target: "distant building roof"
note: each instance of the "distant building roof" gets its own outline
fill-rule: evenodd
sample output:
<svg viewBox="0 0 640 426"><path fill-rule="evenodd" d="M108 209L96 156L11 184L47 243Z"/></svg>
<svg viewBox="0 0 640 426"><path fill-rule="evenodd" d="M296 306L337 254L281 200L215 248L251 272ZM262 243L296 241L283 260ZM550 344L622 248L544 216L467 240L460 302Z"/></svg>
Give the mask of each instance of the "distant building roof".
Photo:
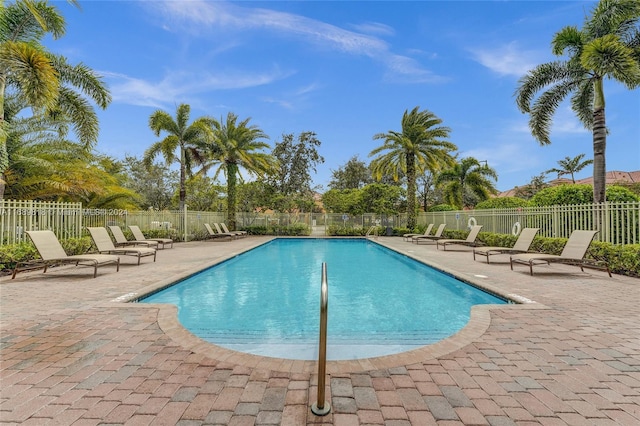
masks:
<svg viewBox="0 0 640 426"><path fill-rule="evenodd" d="M606 184L623 183L640 183L640 170L629 172L619 171L610 171L606 173ZM555 186L563 184L570 184L572 183L571 179L563 178L557 178L546 183L550 186ZM514 197L518 188L516 187L500 193L496 197ZM593 185L593 177L588 177L580 180L576 180L576 184L586 184Z"/></svg>

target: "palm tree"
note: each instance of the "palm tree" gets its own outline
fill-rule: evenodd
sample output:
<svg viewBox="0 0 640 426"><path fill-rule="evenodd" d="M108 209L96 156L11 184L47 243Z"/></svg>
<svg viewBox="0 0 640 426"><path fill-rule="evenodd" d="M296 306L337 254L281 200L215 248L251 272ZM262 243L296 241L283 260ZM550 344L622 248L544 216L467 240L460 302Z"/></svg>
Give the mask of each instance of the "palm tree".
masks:
<svg viewBox="0 0 640 426"><path fill-rule="evenodd" d="M538 65L520 80L516 93L518 107L524 113L530 113L529 125L533 135L541 145L550 144L549 134L553 116L559 104L570 94L572 109L587 129L591 129L593 134L594 168L594 203L605 202L605 187L606 171L605 160L606 138L604 79L611 78L631 89L640 86L640 32L637 27L640 16L640 0L601 0L586 20L582 30L570 25L556 33L552 41L552 52L558 56L568 53L568 59ZM544 91L535 101L533 96L540 91Z"/></svg>
<svg viewBox="0 0 640 426"><path fill-rule="evenodd" d="M557 173L558 178L566 174L571 174L572 183L575 184L575 173L579 172L585 167L593 163L593 159L582 161L582 158L584 158L585 154L581 154L571 159L568 155L564 160L560 160L557 162L562 168L553 168L546 171L545 173Z"/></svg>
<svg viewBox="0 0 640 426"><path fill-rule="evenodd" d="M236 185L242 169L255 176L261 176L274 171L277 163L272 155L260 151L270 146L266 143L259 140L269 138L258 126L248 125L250 117L238 123L238 117L229 111L225 121L211 118L207 120L209 128L208 140L204 152L207 159L200 173L205 173L215 165L220 165L214 174L216 179L221 172L225 173L227 185L227 220L230 230L236 230L236 210L237 202Z"/></svg>
<svg viewBox="0 0 640 426"><path fill-rule="evenodd" d="M497 180L497 175L495 170L486 165L481 165L479 161L471 156L463 159L452 168L444 171L437 176L436 185L443 185L443 195L447 203L460 209L464 207L464 198L466 193L471 193L481 201L488 199L491 194L497 194L498 192L491 180Z"/></svg>
<svg viewBox="0 0 640 426"><path fill-rule="evenodd" d="M92 105L86 100L85 95L97 104L100 108L105 109L111 101L109 92L99 76L83 64L69 65L64 57L50 53L40 45L40 40L49 32L55 39L63 36L65 28L64 21L55 8L50 6L44 1L23 0L6 7L0 8L0 175L4 175L11 162L7 150L7 139L11 124L6 105L9 98L15 98L15 105L19 105L22 110L31 107L35 115L52 122L58 122L62 137L66 136L70 126L87 151L97 141L99 128L97 116ZM0 176L0 198L4 193L4 176ZM6 96L9 88L11 95ZM13 112L14 117L19 114Z"/></svg>
<svg viewBox="0 0 640 426"><path fill-rule="evenodd" d="M411 229L415 228L417 215L416 204L416 182L417 176L427 170L433 173L452 164L454 160L450 153L458 147L445 139L449 137L450 129L444 126L440 126L442 120L428 110L419 111L419 107L415 107L413 110L404 112L401 124L402 128L401 132L391 131L374 135L373 139L384 139L383 145L371 151L370 156L381 154L371 161L371 169L377 181L386 175L391 175L397 181L400 173L406 174L407 182L407 227Z"/></svg>
<svg viewBox="0 0 640 426"><path fill-rule="evenodd" d="M202 159L198 150L199 146L205 144L206 138L206 125L207 121L204 117L196 119L193 123L189 124L190 106L186 104L181 104L177 108L175 121L166 111L157 110L150 116L149 126L157 138L162 132L166 132L167 136L151 145L145 152L143 156L143 163L149 168L158 154L162 154L167 164L177 162L180 168L179 189L179 206L180 210L184 209L186 194L186 176L191 173L193 162L200 163Z"/></svg>

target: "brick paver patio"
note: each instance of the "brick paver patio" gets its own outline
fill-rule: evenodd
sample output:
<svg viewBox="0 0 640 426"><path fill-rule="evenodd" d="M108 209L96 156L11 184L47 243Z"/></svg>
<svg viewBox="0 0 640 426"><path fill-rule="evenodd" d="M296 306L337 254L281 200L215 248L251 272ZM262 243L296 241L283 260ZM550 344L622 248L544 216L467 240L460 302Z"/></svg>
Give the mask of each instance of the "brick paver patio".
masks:
<svg viewBox="0 0 640 426"><path fill-rule="evenodd" d="M201 341L180 327L173 306L124 303L132 298L264 242L267 237L252 237L230 242L215 241L176 244L173 249L159 251L156 264L146 259L137 267L132 259L124 259L120 272L104 266L93 280L91 268L62 267L42 272L20 273L15 280L0 278L1 365L0 370L0 420L1 424L64 425L124 424L129 425L389 425L640 425L640 280L562 265L540 266L532 278L525 267L509 268L507 256L497 256L492 264L473 261L469 248L448 247L446 253L429 245L416 246L399 238L381 238L377 241L482 286L528 303L474 308L469 326L448 340L410 352L387 357L329 363L326 392L332 413L320 418L309 411L317 396L317 362L274 359L232 352Z"/></svg>

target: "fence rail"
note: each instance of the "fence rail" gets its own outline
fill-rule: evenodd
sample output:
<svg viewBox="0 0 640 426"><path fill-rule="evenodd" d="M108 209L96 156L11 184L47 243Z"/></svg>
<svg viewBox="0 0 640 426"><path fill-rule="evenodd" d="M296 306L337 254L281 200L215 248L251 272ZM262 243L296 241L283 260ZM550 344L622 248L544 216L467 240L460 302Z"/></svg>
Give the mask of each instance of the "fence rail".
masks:
<svg viewBox="0 0 640 426"><path fill-rule="evenodd" d="M26 230L45 229L53 230L59 238L75 238L85 235L84 227L118 225L125 228L130 225L139 225L143 230L162 229L170 230L180 239L187 240L199 235L204 235L204 223L226 222L226 212L180 211L132 211L113 209L84 209L80 203L43 202L15 200L0 200L0 244L11 244L26 241ZM640 202L627 202L543 207L435 212L420 213L417 218L420 225L445 223L448 229L465 230L472 221L483 226L482 231L496 233L511 233L517 222L521 228L530 227L540 228L539 236L568 238L574 229L599 229L597 239L619 245L628 244L640 244ZM370 213L355 215L336 213L259 213L237 212L237 227L306 224L312 231L312 235L325 235L331 226L368 229L372 226L403 228L407 223L407 215L381 215Z"/></svg>

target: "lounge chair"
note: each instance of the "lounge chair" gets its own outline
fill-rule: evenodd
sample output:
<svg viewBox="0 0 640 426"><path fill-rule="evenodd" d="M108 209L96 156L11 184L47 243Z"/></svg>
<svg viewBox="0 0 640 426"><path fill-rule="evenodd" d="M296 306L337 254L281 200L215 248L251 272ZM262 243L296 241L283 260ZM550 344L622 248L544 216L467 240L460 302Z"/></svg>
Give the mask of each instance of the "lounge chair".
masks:
<svg viewBox="0 0 640 426"><path fill-rule="evenodd" d="M524 228L518 237L513 247L500 247L496 246L490 247L484 247L474 248L473 255L474 261L476 258L476 254L481 255L486 257L487 263L490 263L489 256L496 254L516 254L528 252L531 245L539 229L540 228Z"/></svg>
<svg viewBox="0 0 640 426"><path fill-rule="evenodd" d="M146 238L140 229L137 225L129 225L129 228L133 235L135 240L140 241L154 241L158 242L158 249L164 249L167 244L171 244L169 248L173 248L173 240L169 238ZM162 245L160 248L160 244Z"/></svg>
<svg viewBox="0 0 640 426"><path fill-rule="evenodd" d="M231 231L229 230L224 222L223 221L220 225L224 233L232 233L238 236L239 237L245 237L247 236L247 232L245 231L237 230Z"/></svg>
<svg viewBox="0 0 640 426"><path fill-rule="evenodd" d="M97 268L100 266L114 264L116 265L116 271L119 271L120 258L115 255L97 254L67 255L64 249L54 233L49 230L42 230L38 231L25 231L35 246L42 260L20 263L15 266L11 279L15 278L17 272L27 270L38 269L43 266L45 274L49 266L72 263L76 265L93 266L94 270L93 278L97 277Z"/></svg>
<svg viewBox="0 0 640 426"><path fill-rule="evenodd" d="M441 244L445 251L447 245L459 245L475 247L481 244L477 241L477 237L483 225L474 225L471 229L466 239L441 239L436 241L437 250Z"/></svg>
<svg viewBox="0 0 640 426"><path fill-rule="evenodd" d="M510 264L512 271L514 263L528 265L530 269L530 274L533 275L533 265L538 264L543 264L560 263L580 266L581 270L584 271L584 267L598 269L606 270L611 278L611 273L607 263L584 258L593 239L598 231L582 230L574 230L571 234L560 255L556 255L541 253L527 253L511 255L510 260Z"/></svg>
<svg viewBox="0 0 640 426"><path fill-rule="evenodd" d="M115 247L105 227L87 227L87 229L90 233L92 239L99 253L116 254L136 256L138 260L138 265L140 265L141 257L153 256L153 261L156 262L156 249L147 247Z"/></svg>
<svg viewBox="0 0 640 426"><path fill-rule="evenodd" d="M442 223L444 224L440 224L436 231L434 235L423 235L412 237L412 242L414 242L419 245L421 241L431 242L436 241L442 238L442 234L445 228L446 224Z"/></svg>
<svg viewBox="0 0 640 426"><path fill-rule="evenodd" d="M422 235L426 236L430 234L432 227L433 229L434 224L429 224L423 234L411 233L403 234L403 237L405 241L411 241L413 237L422 236Z"/></svg>
<svg viewBox="0 0 640 426"><path fill-rule="evenodd" d="M207 239L212 238L210 239L227 238L230 240L233 239L233 235L221 234L215 231L211 228L210 224L206 223L204 223L204 227L206 228L207 232Z"/></svg>
<svg viewBox="0 0 640 426"><path fill-rule="evenodd" d="M128 241L122 230L119 226L113 225L108 227L109 228L115 240L114 246L119 247L135 246L139 245L149 247L158 248L158 242L149 240L137 241L139 240L132 241Z"/></svg>
<svg viewBox="0 0 640 426"><path fill-rule="evenodd" d="M218 223L213 223L214 226L218 235L222 235L229 236L233 239L239 238L239 235L236 234L232 232L225 232L223 231Z"/></svg>

